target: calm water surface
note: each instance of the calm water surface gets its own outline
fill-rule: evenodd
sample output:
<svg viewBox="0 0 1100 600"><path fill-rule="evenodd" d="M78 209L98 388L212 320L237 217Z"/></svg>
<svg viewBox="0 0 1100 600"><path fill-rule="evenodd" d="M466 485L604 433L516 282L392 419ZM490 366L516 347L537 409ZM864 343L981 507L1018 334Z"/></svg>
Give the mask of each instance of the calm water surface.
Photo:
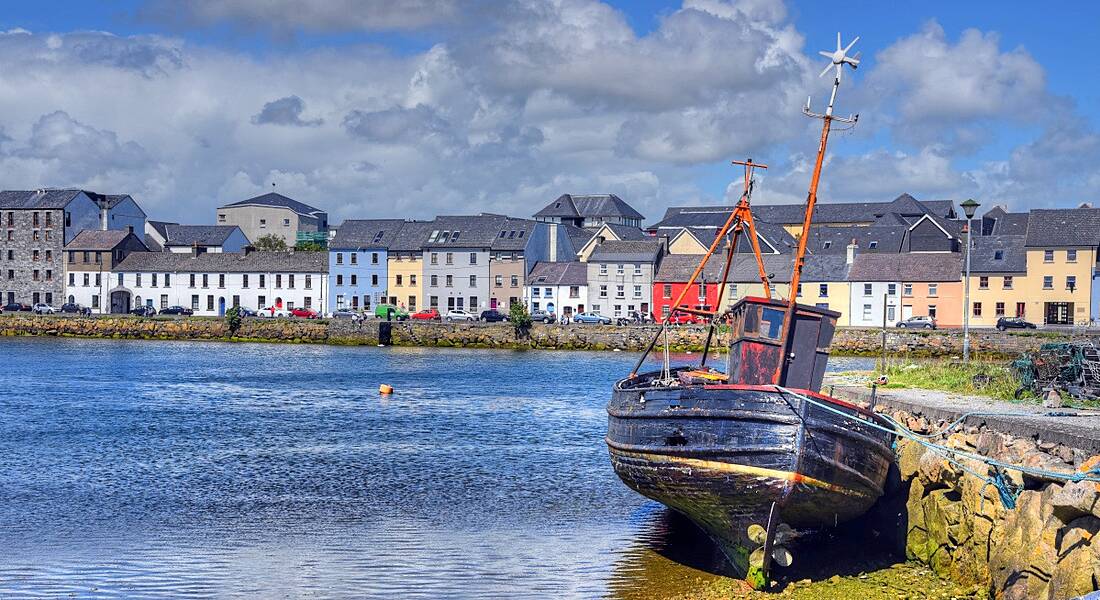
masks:
<svg viewBox="0 0 1100 600"><path fill-rule="evenodd" d="M246 598L651 597L676 590L678 582L713 576L713 548L695 537L681 542L682 528L661 506L634 494L618 481L609 465L603 441L609 385L628 371L636 355L622 353L532 352L81 340L1 339L3 383L0 392L0 597L242 597ZM393 383L398 393L386 399L376 393L379 383ZM836 367L862 367L866 361L834 360Z"/></svg>

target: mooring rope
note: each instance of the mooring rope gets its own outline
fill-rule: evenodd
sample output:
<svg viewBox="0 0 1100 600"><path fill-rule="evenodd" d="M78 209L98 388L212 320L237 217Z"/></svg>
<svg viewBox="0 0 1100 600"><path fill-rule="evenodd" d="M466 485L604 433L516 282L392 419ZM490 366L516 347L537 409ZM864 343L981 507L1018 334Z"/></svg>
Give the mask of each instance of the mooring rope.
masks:
<svg viewBox="0 0 1100 600"><path fill-rule="evenodd" d="M847 419L853 420L889 434L897 435L911 440L940 456L963 471L996 488L1002 505L1012 511L1023 488L1012 483L1004 471L1012 470L1037 477L1075 482L1086 481L1100 483L1100 465L1084 472L1068 473L1008 463L982 455L952 448L929 441L930 436L916 433L888 415L879 413L874 415L893 425L892 429L870 420L864 419L825 403L781 386L776 386L778 391L794 396L817 407ZM978 473L965 464L959 461L956 456L980 462L993 470L993 475ZM1025 413L974 413L970 416L978 414L1005 416L1017 416ZM965 419L959 419L949 427L944 429L941 433L949 430ZM1059 413L1050 412L1042 415L1026 415L1029 416L1053 416Z"/></svg>

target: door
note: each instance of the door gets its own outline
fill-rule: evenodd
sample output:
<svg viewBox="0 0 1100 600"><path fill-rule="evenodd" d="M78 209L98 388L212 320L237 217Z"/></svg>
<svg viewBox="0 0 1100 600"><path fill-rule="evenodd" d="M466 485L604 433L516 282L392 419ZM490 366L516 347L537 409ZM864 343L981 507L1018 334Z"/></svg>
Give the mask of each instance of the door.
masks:
<svg viewBox="0 0 1100 600"><path fill-rule="evenodd" d="M902 320L906 320L913 316L913 309L912 305L902 305Z"/></svg>
<svg viewBox="0 0 1100 600"><path fill-rule="evenodd" d="M490 301L490 308L492 309L496 309L497 307L498 302L497 298L493 297Z"/></svg>
<svg viewBox="0 0 1100 600"><path fill-rule="evenodd" d="M218 316L224 316L226 311L226 301L224 297L219 297L218 302Z"/></svg>
<svg viewBox="0 0 1100 600"><path fill-rule="evenodd" d="M113 314L124 314L130 311L131 294L126 291L116 291L111 293L110 298L111 304L111 308L110 312Z"/></svg>
<svg viewBox="0 0 1100 600"><path fill-rule="evenodd" d="M1061 302L1049 302L1045 304L1045 324L1064 325L1071 324L1071 316L1073 313L1073 303Z"/></svg>

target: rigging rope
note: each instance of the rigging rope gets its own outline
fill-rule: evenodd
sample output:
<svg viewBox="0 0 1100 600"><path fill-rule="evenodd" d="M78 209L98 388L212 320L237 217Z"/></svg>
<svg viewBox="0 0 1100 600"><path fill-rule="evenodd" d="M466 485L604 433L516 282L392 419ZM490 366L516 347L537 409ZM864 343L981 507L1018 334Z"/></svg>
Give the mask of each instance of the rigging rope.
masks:
<svg viewBox="0 0 1100 600"><path fill-rule="evenodd" d="M779 391L785 394L789 394L817 407L847 419L853 420L881 431L909 439L938 455L964 472L977 478L985 483L983 487L991 485L997 489L1000 501L1005 508L1011 510L1015 508L1017 499L1023 490L1021 486L1014 485L1007 476L1006 471L1011 470L1041 478L1061 480L1072 482L1086 481L1100 483L1100 465L1084 472L1069 473L1011 464L986 456L952 448L929 441L931 436L914 432L888 415L880 413L874 414L893 426L891 429L873 421L865 419L784 387L776 386ZM955 457L961 457L985 464L988 468L993 470L993 475L978 473ZM967 413L972 416L978 414L1005 416L1021 416L1027 413ZM958 425L967 416L966 415L942 430L941 434ZM1025 416L1063 416L1063 413L1050 412L1042 414Z"/></svg>

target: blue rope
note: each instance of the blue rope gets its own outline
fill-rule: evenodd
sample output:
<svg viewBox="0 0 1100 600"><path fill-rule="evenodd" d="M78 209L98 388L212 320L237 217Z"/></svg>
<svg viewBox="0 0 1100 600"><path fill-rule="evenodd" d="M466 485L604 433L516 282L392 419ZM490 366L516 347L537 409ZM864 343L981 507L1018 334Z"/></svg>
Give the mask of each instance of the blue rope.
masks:
<svg viewBox="0 0 1100 600"><path fill-rule="evenodd" d="M985 456L951 448L928 441L931 436L915 433L888 415L877 413L876 415L892 425L893 429L881 425L871 420L867 420L781 386L776 386L778 391L794 396L817 407L845 418L853 420L889 434L896 435L910 439L938 455L964 472L973 476L984 482L983 489L983 505L984 503L984 486L991 485L996 488L1002 505L1007 509L1014 509L1022 488L1014 485L1004 472L1007 470L1013 470L1038 477L1076 482L1083 481L1100 482L1100 465L1083 473L1067 473L1007 463ZM980 474L958 460L956 456L970 459L984 464L993 470L993 475ZM1023 413L967 413L972 416L978 414L1003 416L1034 415ZM965 419L965 415L943 431L947 431Z"/></svg>

